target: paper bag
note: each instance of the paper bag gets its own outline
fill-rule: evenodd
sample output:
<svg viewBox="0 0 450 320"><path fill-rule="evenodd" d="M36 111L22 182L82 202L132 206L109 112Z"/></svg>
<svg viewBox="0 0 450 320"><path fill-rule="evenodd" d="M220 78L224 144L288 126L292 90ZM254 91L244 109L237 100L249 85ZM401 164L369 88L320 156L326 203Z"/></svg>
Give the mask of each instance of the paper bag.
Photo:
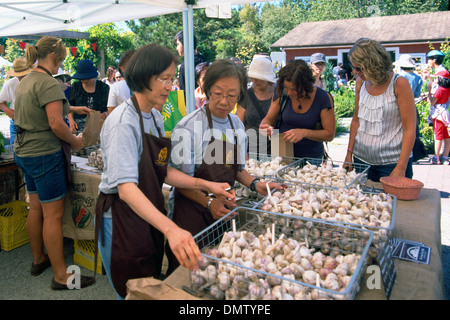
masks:
<svg viewBox="0 0 450 320"><path fill-rule="evenodd" d="M294 157L294 147L293 143L289 142L288 142L283 138L283 134L281 133L276 133L278 134L273 134L271 137L271 153L272 157L278 157L276 156L287 157Z"/></svg>
<svg viewBox="0 0 450 320"><path fill-rule="evenodd" d="M91 111L87 116L87 117L83 131L82 135L83 139L83 143L85 147L87 147L98 144L99 142L99 138L101 130L104 120L100 119L100 112L98 111Z"/></svg>
<svg viewBox="0 0 450 320"><path fill-rule="evenodd" d="M166 283L151 277L146 278L131 279L127 281L127 293L126 300L200 300L196 297L187 293L181 289L171 286Z"/></svg>
<svg viewBox="0 0 450 320"><path fill-rule="evenodd" d="M102 177L98 174L89 174L75 171L73 174L73 180L71 186L68 188L65 200L65 212L62 220L63 226L63 236L69 238L76 240L95 240L95 228L94 223L95 213L95 209L98 197L98 187Z"/></svg>

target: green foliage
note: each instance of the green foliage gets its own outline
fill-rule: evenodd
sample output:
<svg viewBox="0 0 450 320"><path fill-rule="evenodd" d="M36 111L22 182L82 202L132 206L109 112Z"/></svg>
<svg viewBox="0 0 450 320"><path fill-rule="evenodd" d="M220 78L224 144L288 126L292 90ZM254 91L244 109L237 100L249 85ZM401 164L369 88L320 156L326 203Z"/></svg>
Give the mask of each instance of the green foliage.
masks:
<svg viewBox="0 0 450 320"><path fill-rule="evenodd" d="M6 41L6 45L4 58L9 61L12 62L17 58L21 56L25 56L25 52L20 47L18 43L19 39L15 44L11 39L7 39ZM27 43L36 43L33 41L27 41Z"/></svg>
<svg viewBox="0 0 450 320"><path fill-rule="evenodd" d="M5 139L1 131L0 132L0 155L6 151L4 147L5 144L4 143Z"/></svg>
<svg viewBox="0 0 450 320"><path fill-rule="evenodd" d="M79 49L75 57L71 54L67 55L64 65L65 70L74 73L78 62L83 59L91 59L100 72L102 62L100 52L104 51L104 70L106 70L109 65L117 66L119 59L124 52L135 47L134 36L131 32L122 32L114 23L107 23L105 24L97 25L92 27L87 30L90 34L90 38L79 40L74 43L69 40L65 40L64 43L67 47L75 46L82 50L82 53ZM98 43L95 52L91 46L85 49L84 47L94 42Z"/></svg>
<svg viewBox="0 0 450 320"><path fill-rule="evenodd" d="M329 92L333 91L335 89L336 85L336 80L333 74L333 68L332 64L328 62L327 64L326 62L326 66L322 75L323 78L325 83L325 87L324 89Z"/></svg>
<svg viewBox="0 0 450 320"><path fill-rule="evenodd" d="M348 86L343 86L332 92L334 100L336 118L351 117L353 116L355 107L355 94L354 89Z"/></svg>
<svg viewBox="0 0 450 320"><path fill-rule="evenodd" d="M430 110L430 104L425 100L420 102L416 105L419 115L419 129L421 140L424 144L427 151L433 154L434 146L434 134L433 127L428 124L428 118Z"/></svg>

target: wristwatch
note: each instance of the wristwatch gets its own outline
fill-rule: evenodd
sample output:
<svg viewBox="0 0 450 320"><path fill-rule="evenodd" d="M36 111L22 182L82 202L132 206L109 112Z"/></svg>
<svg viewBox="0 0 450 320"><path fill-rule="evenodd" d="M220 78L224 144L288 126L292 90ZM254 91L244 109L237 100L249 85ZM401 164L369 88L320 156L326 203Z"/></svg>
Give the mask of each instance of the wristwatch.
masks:
<svg viewBox="0 0 450 320"><path fill-rule="evenodd" d="M259 178L255 178L251 183L250 186L250 190L254 192L256 191L256 185L260 180Z"/></svg>

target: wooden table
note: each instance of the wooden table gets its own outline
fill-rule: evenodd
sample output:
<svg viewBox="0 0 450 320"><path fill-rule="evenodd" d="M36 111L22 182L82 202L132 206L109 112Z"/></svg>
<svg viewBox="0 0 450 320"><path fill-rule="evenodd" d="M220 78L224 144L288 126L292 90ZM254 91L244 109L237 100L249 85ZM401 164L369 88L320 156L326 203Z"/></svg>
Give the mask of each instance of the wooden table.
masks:
<svg viewBox="0 0 450 320"><path fill-rule="evenodd" d="M397 201L397 207L395 225L393 233L394 237L422 242L431 248L431 257L430 264L424 264L394 259L394 263L396 270L396 279L389 300L444 300L443 277L441 258L441 241L440 218L441 214L440 193L437 189L423 189L420 198L414 201ZM187 269L180 267L163 282L152 278L142 278L128 281L128 292L127 299L147 299L151 300L166 299L198 299L182 290L182 286L189 286L189 273ZM366 274L362 281L360 290L356 296L356 300L386 300L383 286L379 289L369 289L367 285L367 279L370 274Z"/></svg>

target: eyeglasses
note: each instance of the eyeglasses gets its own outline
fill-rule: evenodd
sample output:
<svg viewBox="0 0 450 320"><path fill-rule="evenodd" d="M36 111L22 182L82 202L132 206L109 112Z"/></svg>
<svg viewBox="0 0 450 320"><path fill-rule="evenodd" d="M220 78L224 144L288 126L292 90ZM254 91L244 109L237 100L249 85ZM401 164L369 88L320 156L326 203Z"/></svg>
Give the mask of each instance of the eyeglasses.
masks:
<svg viewBox="0 0 450 320"><path fill-rule="evenodd" d="M228 102L232 103L236 103L239 100L240 96L241 95L228 95L226 96L221 93L217 92L210 92L210 96L215 100L219 101L223 99L224 98L226 98Z"/></svg>
<svg viewBox="0 0 450 320"><path fill-rule="evenodd" d="M172 86L174 81L174 79L169 79L163 80L159 78L156 79L158 80L162 83L164 87Z"/></svg>
<svg viewBox="0 0 450 320"><path fill-rule="evenodd" d="M350 62L349 64L352 69L357 71L358 72L363 72L361 68L353 66Z"/></svg>

